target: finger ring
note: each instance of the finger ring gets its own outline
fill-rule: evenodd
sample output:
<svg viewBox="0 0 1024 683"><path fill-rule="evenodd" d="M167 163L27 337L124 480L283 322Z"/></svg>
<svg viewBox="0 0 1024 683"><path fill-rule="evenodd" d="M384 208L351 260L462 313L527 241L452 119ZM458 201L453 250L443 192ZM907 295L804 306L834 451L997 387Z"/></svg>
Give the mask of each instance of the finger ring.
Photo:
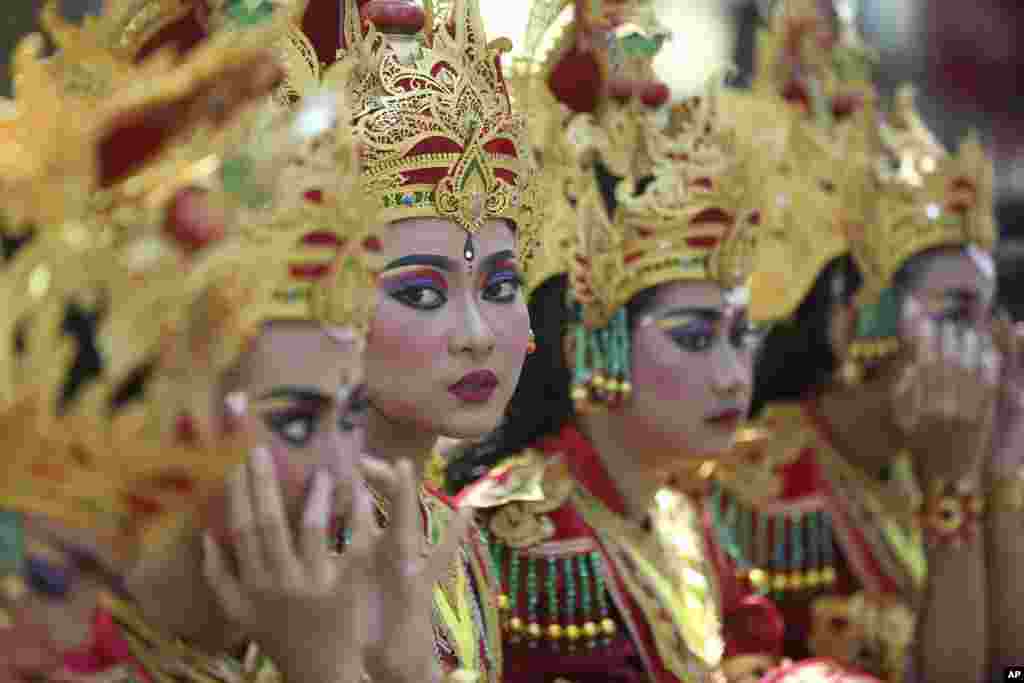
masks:
<svg viewBox="0 0 1024 683"><path fill-rule="evenodd" d="M338 529L334 535L332 553L333 555L338 556L342 555L352 541L352 528L344 527Z"/></svg>
<svg viewBox="0 0 1024 683"><path fill-rule="evenodd" d="M367 482L364 482L366 489L370 494L373 500L376 520L380 529L387 529L390 525L390 509L391 503L386 498Z"/></svg>

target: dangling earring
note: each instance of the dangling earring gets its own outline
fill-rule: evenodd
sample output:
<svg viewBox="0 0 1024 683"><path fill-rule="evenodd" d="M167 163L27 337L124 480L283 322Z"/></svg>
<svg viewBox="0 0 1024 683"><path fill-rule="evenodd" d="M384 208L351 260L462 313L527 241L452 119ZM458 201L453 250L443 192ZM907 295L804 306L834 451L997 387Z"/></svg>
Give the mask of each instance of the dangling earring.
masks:
<svg viewBox="0 0 1024 683"><path fill-rule="evenodd" d="M529 334L529 337L527 345L526 350L527 355L533 354L537 348L535 335L531 327Z"/></svg>

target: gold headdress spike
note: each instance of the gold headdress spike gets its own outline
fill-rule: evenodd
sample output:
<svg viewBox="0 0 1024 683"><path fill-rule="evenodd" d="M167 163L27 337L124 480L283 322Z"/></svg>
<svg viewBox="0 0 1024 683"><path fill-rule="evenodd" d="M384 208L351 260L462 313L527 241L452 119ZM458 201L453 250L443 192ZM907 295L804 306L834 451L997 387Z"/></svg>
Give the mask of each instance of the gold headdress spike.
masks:
<svg viewBox="0 0 1024 683"><path fill-rule="evenodd" d="M890 117L882 124L867 122L856 138L857 148L850 158L862 162L851 164L848 203L851 208L848 227L851 250L865 281L858 296L859 314L857 336L850 353L860 362L875 362L898 350L898 300L891 288L894 276L911 257L933 248L945 246L972 246L984 252L992 252L997 236L993 213L993 168L976 134L972 133L960 146L957 156L948 155L928 130L913 107L913 91L906 86L897 93Z"/></svg>
<svg viewBox="0 0 1024 683"><path fill-rule="evenodd" d="M383 223L422 215L453 220L467 232L466 259L475 257L471 236L489 219L508 219L516 224L521 254L530 243L535 225L531 155L524 118L514 113L499 64L499 55L511 48L507 40L486 41L477 0L455 0L447 17L421 43L390 40L371 23L364 33L356 0L345 1L345 46L340 62L352 71L347 83L362 148L362 162L367 193L376 201Z"/></svg>
<svg viewBox="0 0 1024 683"><path fill-rule="evenodd" d="M667 130L659 128L655 118L637 107L608 107L604 119L610 129L595 124L595 117L581 116L569 126L581 159L591 158L593 176L583 187L579 201L579 230L571 265L570 281L581 321L576 330L576 356L573 396L581 410L590 402L615 402L630 393L629 330L624 307L639 292L671 281L711 281L729 289L745 284L753 255L755 226L761 221L750 183L746 151L718 117L718 86L714 82L705 95L676 107Z"/></svg>

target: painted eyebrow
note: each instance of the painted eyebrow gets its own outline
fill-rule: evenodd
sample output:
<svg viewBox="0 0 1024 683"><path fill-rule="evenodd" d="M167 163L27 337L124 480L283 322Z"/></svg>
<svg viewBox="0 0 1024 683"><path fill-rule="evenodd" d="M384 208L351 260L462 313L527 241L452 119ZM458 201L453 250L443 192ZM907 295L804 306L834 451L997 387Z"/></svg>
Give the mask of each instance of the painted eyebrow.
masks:
<svg viewBox="0 0 1024 683"><path fill-rule="evenodd" d="M454 261L448 257L431 254L412 254L396 259L385 266L384 271L415 265L433 267L448 272L452 272L456 270L456 265Z"/></svg>
<svg viewBox="0 0 1024 683"><path fill-rule="evenodd" d="M289 399L297 401L313 402L318 403L325 403L330 402L331 398L318 389L310 387L290 385L285 385L276 387L265 393L259 396L257 400L262 401L274 399Z"/></svg>
<svg viewBox="0 0 1024 683"><path fill-rule="evenodd" d="M511 260L515 260L515 253L511 250L502 250L489 256L481 262L481 270L488 270L492 269L502 261Z"/></svg>
<svg viewBox="0 0 1024 683"><path fill-rule="evenodd" d="M943 291L941 296L945 298L950 298L955 300L959 303L966 304L971 304L983 299L982 293L974 290L959 288L954 288Z"/></svg>
<svg viewBox="0 0 1024 683"><path fill-rule="evenodd" d="M656 317L661 318L665 318L683 316L692 316L694 315L716 320L723 317L723 312L715 308L697 307L680 307L667 310Z"/></svg>

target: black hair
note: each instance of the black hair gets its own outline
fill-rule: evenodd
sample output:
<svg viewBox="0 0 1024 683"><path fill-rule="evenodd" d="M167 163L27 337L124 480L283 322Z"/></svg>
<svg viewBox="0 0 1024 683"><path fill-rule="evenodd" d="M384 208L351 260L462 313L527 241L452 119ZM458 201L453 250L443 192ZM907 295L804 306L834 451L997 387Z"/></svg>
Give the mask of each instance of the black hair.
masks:
<svg viewBox="0 0 1024 683"><path fill-rule="evenodd" d="M861 276L851 258L845 254L830 261L822 271L790 320L775 325L766 336L755 362L753 398L750 415L757 416L766 404L771 402L800 400L822 387L830 380L837 368L838 361L833 352L830 337L832 311L835 306L849 304L861 284Z"/></svg>
<svg viewBox="0 0 1024 683"><path fill-rule="evenodd" d="M534 445L545 437L556 434L574 418L574 405L570 395L571 372L565 358L564 335L574 319L567 303L568 276L563 274L550 278L536 289L530 300L529 309L537 349L527 357L516 389L510 401L502 425L480 442L458 448L446 471L446 486L453 494L485 473L505 458ZM639 292L626 306L627 317L631 324L652 305L658 286Z"/></svg>

